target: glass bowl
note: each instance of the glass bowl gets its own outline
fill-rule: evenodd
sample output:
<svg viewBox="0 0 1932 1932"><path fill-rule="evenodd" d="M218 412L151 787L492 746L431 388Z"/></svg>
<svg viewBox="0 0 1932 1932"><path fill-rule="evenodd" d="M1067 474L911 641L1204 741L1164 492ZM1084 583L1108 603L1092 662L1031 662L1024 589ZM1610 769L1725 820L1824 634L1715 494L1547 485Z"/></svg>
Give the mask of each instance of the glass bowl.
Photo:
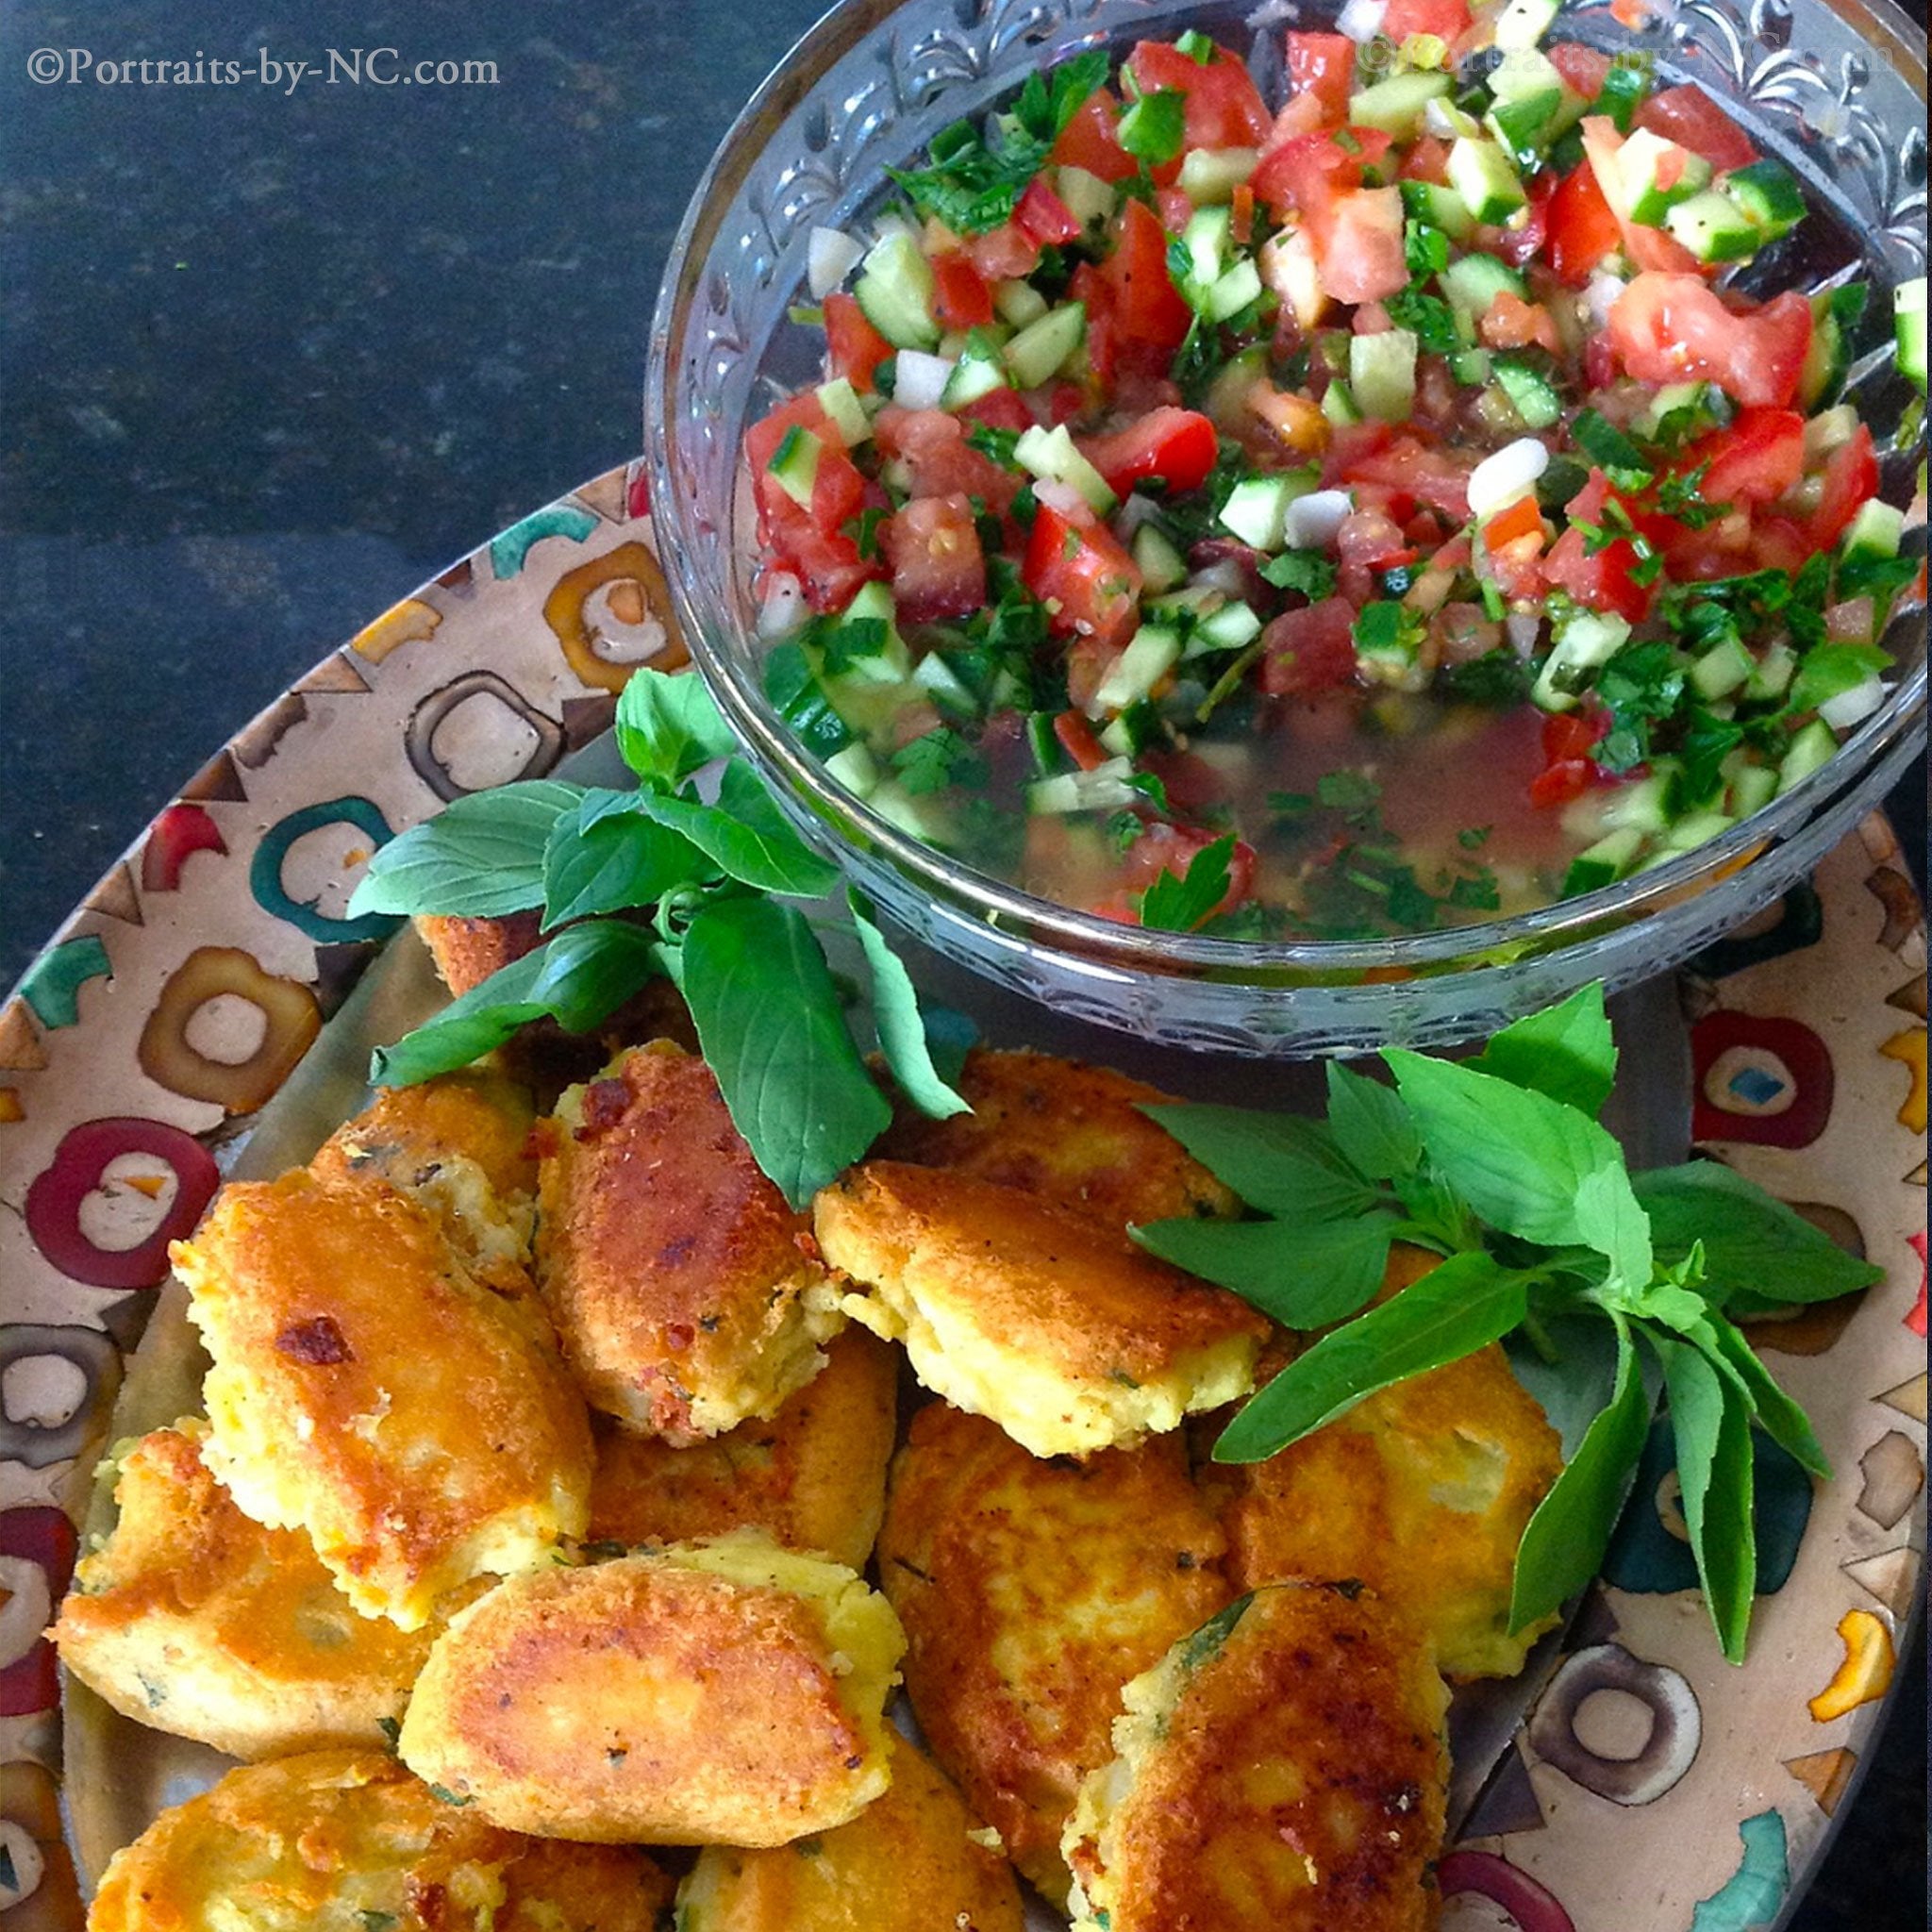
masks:
<svg viewBox="0 0 1932 1932"><path fill-rule="evenodd" d="M1690 853L1607 889L1505 920L1372 941L1247 941L1149 931L1050 904L918 842L842 790L792 737L762 693L753 584L758 558L753 505L740 460L743 430L780 396L821 377L822 337L787 318L804 285L809 230L862 223L886 199L885 167L909 164L942 127L1001 101L1033 71L1095 45L1123 57L1134 41L1201 26L1250 57L1266 92L1279 99L1282 36L1291 9L1163 0L846 0L803 39L746 106L700 183L675 242L653 327L644 406L658 545L694 659L733 728L798 827L894 921L935 950L1062 1013L1167 1045L1271 1057L1355 1052L1392 1041L1437 1045L1485 1033L1597 977L1620 987L1677 964L1801 879L1919 758L1927 702L1924 608L1897 614L1887 641L1900 667L1888 698L1824 766L1747 820ZM1792 287L1862 278L1873 291L1848 394L1878 433L1887 499L1907 503L1924 439L1897 433L1910 394L1888 353L1892 287L1925 269L1925 41L1890 0L1677 0L1633 32L1600 0L1565 5L1552 37L1654 58L1659 84L1696 81L1807 185L1814 218L1746 273ZM1313 6L1293 10L1301 25L1321 25Z"/></svg>

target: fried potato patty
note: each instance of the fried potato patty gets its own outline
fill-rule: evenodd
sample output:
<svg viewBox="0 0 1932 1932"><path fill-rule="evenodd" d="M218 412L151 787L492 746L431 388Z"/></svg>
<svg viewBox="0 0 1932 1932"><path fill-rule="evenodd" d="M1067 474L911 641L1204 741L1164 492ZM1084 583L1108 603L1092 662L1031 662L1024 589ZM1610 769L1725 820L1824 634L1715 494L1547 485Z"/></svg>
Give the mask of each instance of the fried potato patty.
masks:
<svg viewBox="0 0 1932 1932"><path fill-rule="evenodd" d="M819 1345L845 1324L831 1286L804 1245L809 1227L763 1174L729 1118L711 1072L701 1059L662 1042L623 1055L601 1078L567 1091L543 1129L538 1259L539 1282L558 1324L567 1356L591 1404L631 1425L683 1443L719 1434L750 1418L768 1416L824 1364Z"/></svg>
<svg viewBox="0 0 1932 1932"><path fill-rule="evenodd" d="M501 1075L472 1070L405 1088L379 1090L372 1105L335 1132L312 1159L309 1171L329 1186L373 1175L409 1195L438 1219L474 1276L502 1292L529 1292L527 1266L535 1216L536 1165L527 1146L536 1113L526 1091Z"/></svg>
<svg viewBox="0 0 1932 1932"><path fill-rule="evenodd" d="M499 917L468 917L453 915L417 915L413 922L417 932L428 949L437 971L453 996L461 996L503 968L535 949L541 938L541 916L534 908Z"/></svg>
<svg viewBox="0 0 1932 1932"><path fill-rule="evenodd" d="M845 1307L874 1330L904 1343L919 1379L957 1407L991 1417L1035 1455L1083 1454L1175 1427L1189 1411L1213 1407L1246 1391L1268 1322L1240 1300L1146 1254L1121 1233L1012 1187L963 1174L875 1160L852 1170L816 1198L814 1225L825 1259L859 1285Z"/></svg>
<svg viewBox="0 0 1932 1932"><path fill-rule="evenodd" d="M401 1757L424 1778L475 1802L479 1814L516 1830L599 1841L774 1845L844 1823L885 1790L889 1777L882 1712L905 1643L891 1605L844 1567L782 1550L756 1531L511 1580L452 1619L419 1678L400 1736Z"/></svg>
<svg viewBox="0 0 1932 1932"><path fill-rule="evenodd" d="M1069 1880L1058 1844L1082 1778L1108 1759L1121 1687L1227 1601L1221 1531L1191 1488L1179 1438L1159 1438L1132 1450L1103 1451L1083 1462L1036 1460L991 1422L934 1403L919 1411L895 1465L879 1554L881 1583L907 1630L906 1684L917 1717L938 1761L958 1781L972 1809L997 1829L1019 1869L1048 1896L1064 1901Z"/></svg>
<svg viewBox="0 0 1932 1932"><path fill-rule="evenodd" d="M896 1424L897 1353L862 1328L853 1325L827 1344L825 1368L767 1420L751 1421L708 1441L683 1447L610 1424L601 1431L591 1495L589 1537L594 1542L676 1542L715 1536L741 1526L760 1527L784 1548L822 1553L855 1570L863 1570L878 1533Z"/></svg>
<svg viewBox="0 0 1932 1932"><path fill-rule="evenodd" d="M976 1049L968 1055L956 1086L974 1110L935 1120L905 1108L874 1151L880 1158L953 1170L1021 1188L1117 1227L1166 1218L1232 1215L1240 1200L1141 1109L1170 1096L1116 1072L1028 1051Z"/></svg>
<svg viewBox="0 0 1932 1932"><path fill-rule="evenodd" d="M299 1170L269 1183L229 1183L192 1239L171 1250L213 1364L203 1385L212 1430L203 1457L246 1513L271 1527L303 1529L357 1608L413 1630L425 1623L436 1596L479 1574L507 1574L547 1560L558 1538L582 1535L593 1453L584 1404L550 1342L541 1309L478 1286L426 1209L379 1180L330 1188Z"/></svg>
<svg viewBox="0 0 1932 1932"><path fill-rule="evenodd" d="M1241 1599L1124 1688L1114 1758L1086 1781L1064 1846L1075 1875L1074 1932L1421 1932L1435 1923L1437 1896L1428 1873L1443 1840L1447 1759L1441 1730L1448 1692L1413 1627L1365 1592L1314 1585L1276 1585Z"/></svg>
<svg viewBox="0 0 1932 1932"><path fill-rule="evenodd" d="M207 1424L192 1418L128 1443L112 1465L118 1519L106 1540L80 1558L52 1633L65 1666L124 1715L247 1760L334 1745L382 1746L382 1723L398 1721L431 1639L357 1613L302 1534L261 1526L240 1511L201 1458Z"/></svg>
<svg viewBox="0 0 1932 1932"><path fill-rule="evenodd" d="M1404 1611L1432 1639L1442 1672L1456 1679L1516 1674L1537 1636L1556 1621L1554 1616L1512 1636L1508 1617L1516 1549L1530 1516L1561 1470L1560 1440L1493 1343L1476 1354L1376 1393L1339 1419L1266 1460L1229 1472L1231 1497L1226 1512L1231 1569L1241 1589L1292 1577L1359 1580Z"/></svg>
<svg viewBox="0 0 1932 1932"><path fill-rule="evenodd" d="M567 1857L438 1798L391 1757L380 1753L333 1749L231 1771L207 1792L162 1813L141 1838L111 1859L89 1912L89 1932L447 1932L488 1924L499 1932L651 1932L673 1887L644 1853L632 1848L570 1846Z"/></svg>
<svg viewBox="0 0 1932 1932"><path fill-rule="evenodd" d="M891 1786L851 1822L814 1837L770 1849L708 1848L678 1890L679 1932L1024 1932L1023 1907L1013 1872L997 1851L971 1835L974 1825L956 1789L911 1744L895 1736L889 1739Z"/></svg>

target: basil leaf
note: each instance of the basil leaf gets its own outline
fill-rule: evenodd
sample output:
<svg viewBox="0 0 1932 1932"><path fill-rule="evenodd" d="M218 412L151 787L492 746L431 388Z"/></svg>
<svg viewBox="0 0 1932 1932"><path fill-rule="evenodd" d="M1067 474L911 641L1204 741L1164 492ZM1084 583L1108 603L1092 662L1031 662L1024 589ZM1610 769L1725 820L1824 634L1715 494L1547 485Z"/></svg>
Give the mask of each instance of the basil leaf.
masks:
<svg viewBox="0 0 1932 1932"><path fill-rule="evenodd" d="M683 836L639 814L636 791L592 791L554 823L544 860L545 926L552 927L591 915L652 905L679 884L710 882L718 877L718 868Z"/></svg>
<svg viewBox="0 0 1932 1932"><path fill-rule="evenodd" d="M1881 1280L1883 1270L1846 1252L1795 1211L1732 1169L1712 1159L1642 1173L1633 1179L1637 1198L1647 1212L1659 1264L1674 1265L1688 1256L1693 1243L1702 1242L1708 1298L1740 1315L1776 1306L1831 1299Z"/></svg>
<svg viewBox="0 0 1932 1932"><path fill-rule="evenodd" d="M469 917L499 917L542 904L544 851L553 824L584 794L582 787L547 779L526 781L453 799L437 816L405 831L375 853L348 905L347 915L435 913Z"/></svg>
<svg viewBox="0 0 1932 1932"><path fill-rule="evenodd" d="M1877 646L1824 642L1807 650L1791 688L1787 708L1794 713L1809 710L1865 682L1867 678L1889 668L1892 660L1889 653Z"/></svg>
<svg viewBox="0 0 1932 1932"><path fill-rule="evenodd" d="M665 970L662 948L646 928L600 919L570 926L529 954L507 965L392 1045L374 1050L369 1079L375 1086L406 1086L466 1066L502 1043L526 1023L547 1015L573 1031L590 1031L651 977Z"/></svg>
<svg viewBox="0 0 1932 1932"><path fill-rule="evenodd" d="M1373 1299L1384 1278L1391 1241L1400 1224L1391 1214L1369 1214L1339 1220L1228 1222L1181 1217L1132 1227L1133 1238L1161 1258L1233 1291L1286 1325L1303 1330L1324 1327L1357 1312Z"/></svg>
<svg viewBox="0 0 1932 1932"><path fill-rule="evenodd" d="M1376 1193L1338 1151L1333 1135L1320 1123L1222 1106L1155 1102L1141 1109L1165 1128L1185 1149L1254 1208L1307 1221L1342 1218L1362 1212L1375 1205Z"/></svg>
<svg viewBox="0 0 1932 1932"><path fill-rule="evenodd" d="M1415 1125L1399 1095L1387 1086L1331 1060L1327 1063L1328 1123L1339 1150L1354 1168L1370 1180L1391 1180L1412 1173L1420 1166L1422 1148Z"/></svg>
<svg viewBox="0 0 1932 1932"><path fill-rule="evenodd" d="M1556 1006L1516 1021L1492 1037L1482 1053L1465 1064L1474 1069L1576 1108L1595 1118L1609 1096L1617 1063L1617 1053L1605 1008L1602 982L1591 982Z"/></svg>
<svg viewBox="0 0 1932 1932"><path fill-rule="evenodd" d="M705 1058L716 1075L728 1111L759 1165L795 1208L805 1208L816 1192L864 1153L891 1118L890 1107L864 1066L847 1028L837 990L816 939L798 908L758 897L721 896L700 908L682 939L682 982Z"/></svg>
<svg viewBox="0 0 1932 1932"><path fill-rule="evenodd" d="M848 888L847 900L872 976L872 1003L877 1041L896 1082L915 1107L930 1118L945 1118L973 1110L969 1103L943 1078L934 1059L932 1046L910 975L874 921L870 905L857 890Z"/></svg>
<svg viewBox="0 0 1932 1932"><path fill-rule="evenodd" d="M1191 931L1211 915L1226 896L1229 889L1229 864L1237 841L1230 832L1196 851L1190 859L1184 878L1164 868L1141 895L1139 919L1144 928L1181 932Z"/></svg>
<svg viewBox="0 0 1932 1932"><path fill-rule="evenodd" d="M1553 1314L1537 1310L1533 1325L1517 1330L1505 1344L1516 1377L1536 1399L1560 1440L1564 1459L1574 1457L1591 1423L1611 1401L1616 1389L1619 1359L1618 1329L1596 1309Z"/></svg>
<svg viewBox="0 0 1932 1932"><path fill-rule="evenodd" d="M1756 1583L1756 1543L1752 1507L1754 1481L1748 1399L1727 1374L1694 1345L1652 1332L1649 1337L1663 1365L1683 1514L1707 1607L1726 1659L1736 1663L1743 1657Z"/></svg>
<svg viewBox="0 0 1932 1932"><path fill-rule="evenodd" d="M1576 1451L1531 1517L1519 1546L1512 1588L1510 1628L1518 1631L1548 1615L1579 1591L1597 1574L1607 1544L1624 1506L1648 1431L1651 1406L1625 1320L1616 1314L1617 1361L1612 1396L1588 1427Z"/></svg>
<svg viewBox="0 0 1932 1932"><path fill-rule="evenodd" d="M619 748L626 765L645 783L674 787L703 766L733 750L735 741L701 679L692 673L663 673L645 667L633 672L619 697L614 726Z"/></svg>
<svg viewBox="0 0 1932 1932"><path fill-rule="evenodd" d="M1473 1250L1451 1257L1398 1294L1318 1341L1254 1396L1223 1434L1213 1451L1216 1461L1245 1462L1264 1459L1385 1387L1472 1354L1514 1327L1526 1312L1527 1274L1504 1268L1486 1253Z"/></svg>
<svg viewBox="0 0 1932 1932"><path fill-rule="evenodd" d="M796 897L818 897L830 891L840 878L838 868L807 848L750 767L735 758L725 767L716 806L677 794L641 792L640 808L657 822L681 834L733 878L763 891Z"/></svg>
<svg viewBox="0 0 1932 1932"><path fill-rule="evenodd" d="M1741 1387L1763 1430L1810 1474L1828 1479L1832 1469L1802 1407L1778 1386L1741 1333L1723 1315L1710 1315L1697 1338L1707 1353L1722 1361Z"/></svg>
<svg viewBox="0 0 1932 1932"><path fill-rule="evenodd" d="M1581 1242L1608 1256L1622 1279L1635 1287L1646 1286L1652 1270L1647 1227L1632 1194L1619 1146L1605 1129L1569 1106L1490 1074L1394 1048L1383 1050L1433 1164L1485 1222L1502 1231L1550 1246Z"/></svg>

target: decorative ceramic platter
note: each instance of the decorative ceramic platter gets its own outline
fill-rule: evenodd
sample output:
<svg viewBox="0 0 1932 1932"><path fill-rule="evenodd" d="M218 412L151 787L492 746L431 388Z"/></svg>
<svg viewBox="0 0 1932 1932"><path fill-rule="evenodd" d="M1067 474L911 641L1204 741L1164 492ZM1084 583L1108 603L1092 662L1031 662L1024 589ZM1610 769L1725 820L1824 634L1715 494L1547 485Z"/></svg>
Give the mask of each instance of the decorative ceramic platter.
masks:
<svg viewBox="0 0 1932 1932"><path fill-rule="evenodd" d="M369 852L455 796L544 773L606 729L630 669L682 660L636 467L611 473L525 520L357 635L214 757L74 915L0 1012L0 1932L73 1932L84 1923L79 1878L62 1832L58 1672L42 1632L69 1579L92 1463L107 1440L124 1365L167 1278L166 1243L192 1228L253 1127L398 922L343 915ZM1766 1932L1784 1922L1876 1732L1922 1574L1927 1388L1925 1269L1926 983L1924 922L1890 829L1875 816L1765 918L1701 955L1677 982L1691 1064L1690 1136L1888 1271L1873 1290L1753 1336L1812 1417L1837 1474L1817 1487L1758 1439L1758 1602L1748 1665L1724 1665L1699 1603L1662 1441L1551 1676L1441 1866L1446 1932ZM68 1791L78 1823L93 1800Z"/></svg>

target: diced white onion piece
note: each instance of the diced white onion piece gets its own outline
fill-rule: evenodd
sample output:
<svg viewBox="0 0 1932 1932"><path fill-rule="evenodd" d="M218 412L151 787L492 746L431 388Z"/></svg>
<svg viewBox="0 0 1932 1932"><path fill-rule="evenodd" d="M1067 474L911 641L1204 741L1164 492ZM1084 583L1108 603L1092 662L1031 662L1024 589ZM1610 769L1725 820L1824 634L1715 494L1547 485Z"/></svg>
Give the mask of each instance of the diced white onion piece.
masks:
<svg viewBox="0 0 1932 1932"><path fill-rule="evenodd" d="M1248 577L1241 563L1233 558L1224 558L1192 574L1190 580L1192 584L1220 591L1233 598L1244 598L1248 593Z"/></svg>
<svg viewBox="0 0 1932 1932"><path fill-rule="evenodd" d="M874 244L893 233L905 233L918 240L924 232L918 224L900 211L890 208L878 215L874 225Z"/></svg>
<svg viewBox="0 0 1932 1932"><path fill-rule="evenodd" d="M807 613L807 601L803 587L795 576L786 572L773 572L767 579L758 621L758 632L760 638L767 639L787 635L802 623Z"/></svg>
<svg viewBox="0 0 1932 1932"><path fill-rule="evenodd" d="M1071 516L1078 523L1091 516L1091 510L1079 491L1070 485L1056 479L1040 479L1033 484L1035 500L1064 516Z"/></svg>
<svg viewBox="0 0 1932 1932"><path fill-rule="evenodd" d="M1825 700L1818 706L1819 714L1833 729L1842 732L1861 722L1881 707L1886 697L1885 686L1879 676L1873 675L1858 684Z"/></svg>
<svg viewBox="0 0 1932 1932"><path fill-rule="evenodd" d="M1519 657L1526 660L1532 654L1540 633L1541 619L1534 613L1512 613L1506 617L1505 625L1510 646Z"/></svg>
<svg viewBox="0 0 1932 1932"><path fill-rule="evenodd" d="M1583 300L1591 320L1599 330L1607 325L1610 310L1625 287L1624 280L1614 275L1601 271L1592 275L1583 292Z"/></svg>
<svg viewBox="0 0 1932 1932"><path fill-rule="evenodd" d="M1380 31L1387 11L1388 0L1346 0L1336 21L1336 30L1359 44L1365 44L1374 39Z"/></svg>
<svg viewBox="0 0 1932 1932"><path fill-rule="evenodd" d="M1159 507L1154 500L1136 491L1130 491L1111 521L1115 533L1124 539L1129 539L1144 525L1159 515Z"/></svg>
<svg viewBox="0 0 1932 1932"><path fill-rule="evenodd" d="M900 349L895 357L893 401L909 409L937 408L955 366L953 359L913 349Z"/></svg>
<svg viewBox="0 0 1932 1932"><path fill-rule="evenodd" d="M865 252L861 243L841 230L815 225L808 236L808 280L813 299L820 300L839 287Z"/></svg>
<svg viewBox="0 0 1932 1932"><path fill-rule="evenodd" d="M1289 546L1295 548L1324 548L1333 542L1341 522L1353 508L1351 491L1332 489L1317 491L1294 499L1287 507L1284 530Z"/></svg>
<svg viewBox="0 0 1932 1932"><path fill-rule="evenodd" d="M1494 452L1478 464L1469 477L1468 493L1472 514L1480 522L1527 495L1548 466L1548 447L1537 437L1525 436Z"/></svg>

